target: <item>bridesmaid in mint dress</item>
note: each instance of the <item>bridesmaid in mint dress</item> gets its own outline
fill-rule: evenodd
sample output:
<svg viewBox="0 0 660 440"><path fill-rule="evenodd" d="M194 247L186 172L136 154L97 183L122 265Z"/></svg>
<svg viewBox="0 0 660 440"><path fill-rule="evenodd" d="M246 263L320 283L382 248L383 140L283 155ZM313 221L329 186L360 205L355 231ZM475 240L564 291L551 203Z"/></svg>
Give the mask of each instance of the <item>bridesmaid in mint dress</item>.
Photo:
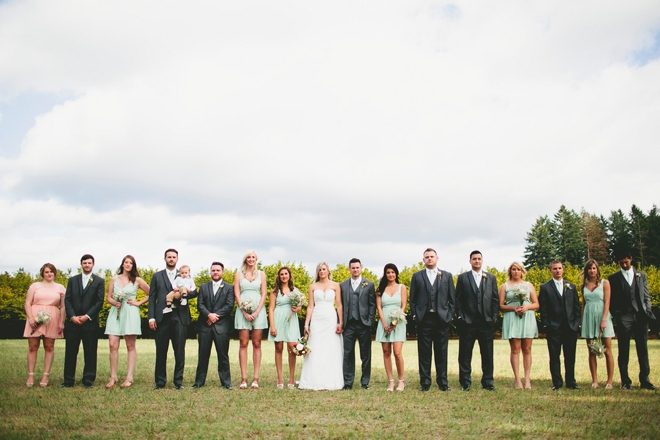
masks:
<svg viewBox="0 0 660 440"><path fill-rule="evenodd" d="M534 310L538 309L539 305L535 289L532 284L523 280L526 271L521 263L515 262L508 267L508 281L499 288L500 309L504 314L502 326L502 339L509 340L510 346L510 360L514 376L514 385L518 390L523 388L519 373L519 362L521 350L523 355L524 379L524 389L531 389L531 381L530 376L532 361L531 349L533 339L538 337L538 327ZM522 303L514 297L518 293L524 293L526 298Z"/></svg>
<svg viewBox="0 0 660 440"><path fill-rule="evenodd" d="M405 313L407 302L407 287L399 283L399 272L397 266L389 262L384 269L384 274L380 281L376 294L376 304L379 320L376 335L376 341L382 343L384 365L389 382L387 391L394 391L394 381L391 356L393 350L398 377L397 391L403 391L405 387L404 378L404 359L402 353L402 346L406 339L406 322L402 321L395 324L388 319L389 312L398 309Z"/></svg>
<svg viewBox="0 0 660 440"><path fill-rule="evenodd" d="M236 274L234 280L234 292L238 306L235 315L235 327L238 331L240 345L239 350L239 361L242 379L239 389L247 389L247 351L251 333L253 353L253 381L251 385L251 389L258 389L258 383L262 353L261 348L262 331L268 327L268 322L264 306L266 295L266 277L264 272L257 269L257 255L254 251L250 251L244 256L240 270ZM242 303L250 300L255 308L251 314L241 308Z"/></svg>
<svg viewBox="0 0 660 440"><path fill-rule="evenodd" d="M121 384L121 388L130 387L133 383L133 375L137 359L136 346L137 335L141 335L141 320L139 307L148 301L149 286L140 276L133 256L127 254L124 258L116 276L112 277L108 285L107 300L111 307L107 320L105 333L109 338L110 380L104 388L109 389L117 385L118 353L121 337L124 337L127 349L127 372L125 381ZM138 288L143 290L147 295L140 301L136 300Z"/></svg>
<svg viewBox="0 0 660 440"><path fill-rule="evenodd" d="M611 345L611 340L614 335L613 326L609 311L610 303L610 285L608 280L602 280L598 264L595 260L591 259L584 265L582 289L584 299L581 336L587 340L587 346L591 340L598 338L601 332L605 350L607 377L606 389L612 389L614 361ZM589 350L589 367L592 378L592 388L598 388L597 367L597 356Z"/></svg>
<svg viewBox="0 0 660 440"><path fill-rule="evenodd" d="M293 389L295 385L296 354L292 351L300 336L300 331L297 313L301 310L302 306L292 307L289 295L292 292L300 293L294 286L290 269L287 267L281 267L278 272L275 287L270 295L269 308L269 313L270 333L268 337L268 341L273 341L275 345L275 361L278 379L277 386L278 389L283 389L283 348L285 341L287 345L289 373L288 389Z"/></svg>

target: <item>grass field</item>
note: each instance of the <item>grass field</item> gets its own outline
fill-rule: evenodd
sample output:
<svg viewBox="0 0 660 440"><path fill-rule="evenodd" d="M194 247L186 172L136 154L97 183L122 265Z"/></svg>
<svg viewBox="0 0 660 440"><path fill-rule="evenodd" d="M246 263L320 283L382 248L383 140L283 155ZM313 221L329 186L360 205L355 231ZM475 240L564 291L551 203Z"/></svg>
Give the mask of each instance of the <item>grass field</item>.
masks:
<svg viewBox="0 0 660 440"><path fill-rule="evenodd" d="M197 342L188 340L184 382L185 390L175 391L171 384L173 357L168 360L168 388L152 392L155 351L153 340L138 340L138 365L133 388L105 390L103 386L109 377L107 340L99 341L99 370L95 387L90 390L81 387L82 351L79 357L76 388L58 389L62 379L64 340L57 341L55 359L48 388L25 388L27 342L23 340L0 340L0 438L205 438L511 438L660 438L660 393L642 390L624 391L619 389L618 369L615 370L615 390L604 391L605 372L604 359L599 364L600 389L591 390L585 343L579 340L576 368L580 390L551 391L546 342L535 340L533 347L532 391L513 389L508 342L495 340L495 393L479 388L480 360L476 347L473 362L473 390L467 393L459 390L457 360L458 340L451 340L449 346L449 379L452 391L444 394L435 387L428 393L418 392L416 341L404 343L407 389L402 393L386 393L387 381L383 368L380 344L374 343L371 389L327 392L277 390L272 343L263 342L264 356L259 390L237 390L240 379L237 357L238 341L232 341L230 351L234 389L229 391L220 388L216 372L217 363L212 358L206 387L192 391L197 358ZM660 341L654 340L649 342L652 375L650 380L660 386ZM123 381L126 365L125 347L121 346L119 379ZM635 386L638 369L633 347L630 368ZM43 353L41 349L34 379L38 383L43 367Z"/></svg>

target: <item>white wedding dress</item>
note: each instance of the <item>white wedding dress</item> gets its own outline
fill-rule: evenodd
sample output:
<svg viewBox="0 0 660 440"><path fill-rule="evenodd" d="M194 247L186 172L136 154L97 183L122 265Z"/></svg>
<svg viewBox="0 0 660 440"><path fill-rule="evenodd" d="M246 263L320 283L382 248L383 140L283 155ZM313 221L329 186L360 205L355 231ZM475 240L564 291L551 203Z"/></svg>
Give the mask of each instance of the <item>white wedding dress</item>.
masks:
<svg viewBox="0 0 660 440"><path fill-rule="evenodd" d="M337 313L334 306L335 294L334 290L314 290L314 307L310 325L310 332L308 342L311 352L304 358L301 376L299 384L299 389L326 390L338 390L343 388L343 341L342 336L336 333L337 325Z"/></svg>

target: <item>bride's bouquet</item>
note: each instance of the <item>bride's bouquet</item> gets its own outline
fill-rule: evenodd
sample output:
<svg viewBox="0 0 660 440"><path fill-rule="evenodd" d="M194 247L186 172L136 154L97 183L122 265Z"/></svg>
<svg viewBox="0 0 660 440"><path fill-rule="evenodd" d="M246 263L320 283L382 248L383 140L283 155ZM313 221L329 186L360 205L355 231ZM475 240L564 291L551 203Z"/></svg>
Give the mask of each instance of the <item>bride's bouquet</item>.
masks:
<svg viewBox="0 0 660 440"><path fill-rule="evenodd" d="M523 284L519 284L514 286L511 290L512 290L514 299L518 301L521 307L524 303L524 302L529 300L528 294L526 290L523 288ZM522 320L523 316L524 315L518 315Z"/></svg>
<svg viewBox="0 0 660 440"><path fill-rule="evenodd" d="M308 306L308 301L306 297L303 293L298 290L293 290L288 294L292 309L301 306ZM287 321L290 321L295 312L291 312L289 317Z"/></svg>
<svg viewBox="0 0 660 440"><path fill-rule="evenodd" d="M407 323L406 316L402 309L398 307L393 309L388 313L387 318L390 326L395 326L399 323Z"/></svg>
<svg viewBox="0 0 660 440"><path fill-rule="evenodd" d="M602 358L606 350L602 341L603 332L601 331L598 338L592 339L588 344L588 348L590 352L598 357L598 358Z"/></svg>
<svg viewBox="0 0 660 440"><path fill-rule="evenodd" d="M49 312L47 311L39 311L35 319L35 323L37 324L37 327L43 324L48 324L51 320L51 316ZM33 334L36 330L36 327L35 329L29 334Z"/></svg>
<svg viewBox="0 0 660 440"><path fill-rule="evenodd" d="M115 301L123 304L124 301L130 297L130 295L124 292L123 293L123 289L113 293L111 298ZM119 310L117 310L116 319L118 320L120 319L120 315Z"/></svg>
<svg viewBox="0 0 660 440"><path fill-rule="evenodd" d="M293 348L292 352L298 356L305 356L311 352L311 347L310 349L308 345L308 341L307 337L301 337Z"/></svg>

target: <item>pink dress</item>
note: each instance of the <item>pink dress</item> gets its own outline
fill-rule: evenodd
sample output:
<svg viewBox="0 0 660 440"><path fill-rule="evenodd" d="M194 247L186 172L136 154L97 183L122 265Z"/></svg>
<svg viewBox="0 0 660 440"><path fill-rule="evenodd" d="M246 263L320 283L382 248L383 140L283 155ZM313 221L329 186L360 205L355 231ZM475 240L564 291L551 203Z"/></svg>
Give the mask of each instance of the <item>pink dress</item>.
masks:
<svg viewBox="0 0 660 440"><path fill-rule="evenodd" d="M33 284L30 288L34 290L33 298L31 308L33 320L41 310L49 313L51 318L50 323L39 325L33 334L32 329L27 321L24 332L24 337L39 337L43 336L52 339L58 339L63 337L62 333L59 333L59 324L61 319L59 306L62 298L65 294L65 288L61 284L53 283L53 286L46 286L42 283L38 282Z"/></svg>

